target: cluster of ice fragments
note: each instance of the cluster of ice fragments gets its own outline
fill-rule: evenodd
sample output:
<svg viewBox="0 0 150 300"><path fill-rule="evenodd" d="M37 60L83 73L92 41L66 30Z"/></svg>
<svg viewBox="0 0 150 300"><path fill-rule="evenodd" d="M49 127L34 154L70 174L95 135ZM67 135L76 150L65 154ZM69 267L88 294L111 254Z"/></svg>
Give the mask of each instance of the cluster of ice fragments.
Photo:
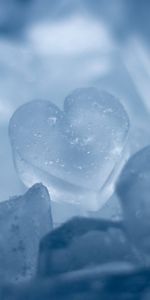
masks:
<svg viewBox="0 0 150 300"><path fill-rule="evenodd" d="M123 221L114 221L101 219L77 217L70 220L58 227L52 230L52 221L49 195L47 190L43 185L39 184L32 187L24 196L12 199L2 203L0 207L1 237L1 250L0 254L1 266L1 278L3 278L4 284L1 279L0 294L2 300L51 300L77 299L94 300L102 299L107 300L133 299L147 300L150 294L149 288L150 272L149 268L150 264L149 255L150 248L149 235L150 222L149 213L149 204L148 197L150 186L149 182L150 160L150 145L131 157L125 166L117 182L116 191L118 193L123 210Z"/></svg>
<svg viewBox="0 0 150 300"><path fill-rule="evenodd" d="M132 156L124 166L119 176L117 175L126 156L126 143L129 127L129 123L127 115L119 101L107 93L100 93L91 87L90 89L78 89L66 98L63 111L50 102L46 101L36 101L26 104L17 110L10 122L9 130L14 160L18 173L25 184L30 187L24 196L11 198L10 200L0 203L0 300L7 300L144 300L148 300L150 295L149 283L150 279L150 235L150 206L149 202L150 186L150 145L144 148ZM108 198L110 194L110 187L115 185L124 217L119 221L88 217L75 217L57 227L53 228L50 193L52 200L74 202L88 210L98 209Z"/></svg>

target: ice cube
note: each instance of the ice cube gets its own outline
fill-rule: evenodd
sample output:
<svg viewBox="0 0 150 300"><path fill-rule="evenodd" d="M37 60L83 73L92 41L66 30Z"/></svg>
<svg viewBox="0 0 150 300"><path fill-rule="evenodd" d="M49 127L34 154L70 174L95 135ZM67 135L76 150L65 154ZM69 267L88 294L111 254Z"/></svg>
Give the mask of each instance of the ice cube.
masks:
<svg viewBox="0 0 150 300"><path fill-rule="evenodd" d="M40 181L47 186L54 201L64 201L77 204L88 210L97 210L105 203L112 192L112 184L119 164L122 157L126 142L129 126L128 117L120 102L114 97L106 92L100 92L94 88L84 88L76 90L66 98L64 105L64 111L62 111L52 103L48 101L34 101L21 106L14 114L10 121L9 132L16 168L22 180L28 187L35 183ZM109 184L106 183L108 179Z"/></svg>
<svg viewBox="0 0 150 300"><path fill-rule="evenodd" d="M121 204L123 209L124 223L130 238L133 243L138 249L142 250L141 257L141 260L145 260L145 264L150 264L149 254L150 250L150 188L150 146L147 146L132 156L127 163L122 171L122 172L118 181L116 189L119 196ZM144 256L142 256L143 252Z"/></svg>
<svg viewBox="0 0 150 300"><path fill-rule="evenodd" d="M52 229L52 223L50 201L49 194L46 188L41 184L36 184L31 188L27 191L25 195L19 197L15 197L9 200L0 203L0 226L1 230L0 239L0 282L3 280L15 282L24 280L32 277L35 273L37 262L37 258L39 243L41 238Z"/></svg>
<svg viewBox="0 0 150 300"><path fill-rule="evenodd" d="M136 258L132 251L124 233L122 223L118 222L88 218L84 218L76 217L65 223L61 227L57 228L45 237L42 240L40 244L38 270L38 276L51 276L62 273L77 270L91 266L95 266L118 261L136 263Z"/></svg>

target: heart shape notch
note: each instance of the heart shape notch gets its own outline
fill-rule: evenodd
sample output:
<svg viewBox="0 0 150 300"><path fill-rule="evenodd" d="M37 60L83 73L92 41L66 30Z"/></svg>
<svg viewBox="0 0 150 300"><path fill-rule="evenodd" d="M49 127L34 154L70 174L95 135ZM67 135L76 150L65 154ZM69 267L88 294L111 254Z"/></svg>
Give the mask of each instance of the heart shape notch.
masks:
<svg viewBox="0 0 150 300"><path fill-rule="evenodd" d="M64 110L62 111L50 101L39 100L30 102L22 106L15 112L10 121L9 128L9 133L13 154L14 162L21 179L28 187L33 185L36 182L41 182L47 186L51 195L52 200L70 202L81 205L85 210L98 210L106 201L112 191L112 183L123 155L127 139L129 128L129 122L127 114L118 99L106 92L100 92L95 88L81 88L72 92L64 101Z"/></svg>

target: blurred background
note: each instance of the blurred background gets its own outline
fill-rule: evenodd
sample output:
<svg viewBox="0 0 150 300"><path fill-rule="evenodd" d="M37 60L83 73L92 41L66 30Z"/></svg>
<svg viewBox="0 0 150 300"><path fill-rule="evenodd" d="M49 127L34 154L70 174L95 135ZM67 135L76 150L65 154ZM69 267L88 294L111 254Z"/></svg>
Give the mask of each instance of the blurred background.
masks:
<svg viewBox="0 0 150 300"><path fill-rule="evenodd" d="M150 56L149 52L150 20L149 16L150 6L150 0L34 0L0 0L0 202L16 194L20 194L25 190L14 169L8 135L8 126L9 120L16 108L24 103L34 99L45 99L55 102L58 106L62 107L65 96L72 90L78 87L94 86L108 91L120 98L129 115L131 126L129 144L130 154L150 143L150 135L149 130L150 120L149 116L150 106L149 94L150 84Z"/></svg>

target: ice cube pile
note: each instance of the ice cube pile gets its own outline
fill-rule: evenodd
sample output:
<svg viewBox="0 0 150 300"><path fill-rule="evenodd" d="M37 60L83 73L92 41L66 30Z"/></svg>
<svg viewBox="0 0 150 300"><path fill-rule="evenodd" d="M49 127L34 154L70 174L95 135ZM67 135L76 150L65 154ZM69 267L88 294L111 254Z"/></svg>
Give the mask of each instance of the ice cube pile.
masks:
<svg viewBox="0 0 150 300"><path fill-rule="evenodd" d="M18 210L19 221L15 217L16 225L26 223L27 211L32 208L32 215L28 214L29 224L32 231L29 233L29 228L22 226L20 231L23 236L22 240L26 246L30 259L31 267L34 261L34 272L29 276L31 280L27 280L26 276L18 283L11 282L9 274L0 286L0 295L2 300L47 300L51 299L56 300L82 299L89 300L97 300L101 298L105 300L137 300L147 300L150 294L149 284L150 278L150 261L147 259L149 254L148 249L143 247L143 240L148 246L149 236L149 212L148 205L150 158L150 145L137 153L130 158L124 167L119 177L116 188L123 210L123 220L116 221L84 217L77 217L70 220L60 226L49 231L49 229L52 225L50 202L47 191L41 184L36 185L27 192L25 196L16 199L11 199L0 207L2 215L8 218L8 207L15 207L15 215ZM11 271L16 273L21 271L24 259L21 246L17 250L17 255L12 257L6 247L5 256L3 252L4 263L1 268L1 272L8 274L6 259L10 260ZM37 239L35 244L34 253L30 250L31 241L34 245L34 236L35 232L45 234L45 236ZM8 247L13 243L9 241L10 233L6 230L3 239ZM15 241L20 241L15 231L11 235ZM35 214L36 226L36 231L32 223L33 214ZM40 197L38 204L33 210L33 207ZM14 225L14 221L12 217L9 223ZM23 238L28 236L28 242ZM11 264L15 258L15 265ZM27 205L28 209L24 209ZM42 221L40 213L42 213Z"/></svg>
<svg viewBox="0 0 150 300"><path fill-rule="evenodd" d="M41 182L47 186L51 195L52 201L75 203L80 206L85 210L97 210L106 202L113 191L113 186L121 164L124 161L126 154L125 148L129 129L129 122L127 114L118 99L106 92L100 92L95 88L81 88L72 92L65 100L63 110L61 110L49 101L36 101L30 102L22 106L15 112L10 121L9 132L16 169L21 179L25 184L28 187L37 182Z"/></svg>
<svg viewBox="0 0 150 300"><path fill-rule="evenodd" d="M121 104L114 98L106 93L99 93L95 88L75 90L65 101L63 112L49 101L36 101L25 104L14 114L10 122L10 136L14 161L19 175L23 182L28 186L36 184L28 190L24 196L13 198L0 204L1 241L0 246L0 299L5 300L100 300L148 300L150 295L150 261L149 257L150 243L150 214L149 203L150 181L150 146L144 147L124 163L129 125L128 117ZM108 198L107 190L112 184L116 186L115 194L119 196L119 201L122 208L122 219L118 221L93 217L78 216L69 220L53 229L50 195L54 201L65 201L76 202L87 210L101 207L101 203ZM122 170L118 173L123 163L125 164ZM37 184L39 180L42 184Z"/></svg>
<svg viewBox="0 0 150 300"><path fill-rule="evenodd" d="M40 245L37 272L33 279L19 284L8 284L8 281L0 285L0 295L2 300L51 300L49 299L57 300L74 299L97 300L101 298L105 300L127 300L142 300L149 295L149 287L150 273L149 268L139 267L132 251L128 244L128 249L123 250L122 247L117 248L117 246L122 244L118 230L121 230L123 237L123 227L121 224L108 221L85 218L76 218L62 225L61 227L54 230L43 238ZM117 244L112 244L110 235L108 238L108 229L116 229L116 238ZM104 233L110 242L105 248L105 240L100 238L102 233ZM105 250L111 255L111 260L103 261L104 255L106 256ZM95 231L101 235L96 241L95 239ZM86 238L88 241L88 250L87 243L84 244ZM96 256L93 255L93 248L94 248ZM87 238L87 233L92 235ZM82 259L85 255L84 264ZM126 261L124 254L126 250ZM126 239L126 244L129 242ZM74 243L72 244L73 239Z"/></svg>

